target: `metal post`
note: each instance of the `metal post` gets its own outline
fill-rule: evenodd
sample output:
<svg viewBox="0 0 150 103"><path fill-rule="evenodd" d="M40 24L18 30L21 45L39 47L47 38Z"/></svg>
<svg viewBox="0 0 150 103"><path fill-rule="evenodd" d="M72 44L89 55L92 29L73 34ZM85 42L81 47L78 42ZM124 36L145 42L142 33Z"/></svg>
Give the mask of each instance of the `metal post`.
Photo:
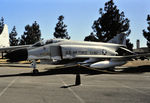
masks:
<svg viewBox="0 0 150 103"><path fill-rule="evenodd" d="M80 75L78 72L76 75L75 85L80 85L81 84L81 80Z"/></svg>
<svg viewBox="0 0 150 103"><path fill-rule="evenodd" d="M3 51L2 53L2 60L4 58Z"/></svg>

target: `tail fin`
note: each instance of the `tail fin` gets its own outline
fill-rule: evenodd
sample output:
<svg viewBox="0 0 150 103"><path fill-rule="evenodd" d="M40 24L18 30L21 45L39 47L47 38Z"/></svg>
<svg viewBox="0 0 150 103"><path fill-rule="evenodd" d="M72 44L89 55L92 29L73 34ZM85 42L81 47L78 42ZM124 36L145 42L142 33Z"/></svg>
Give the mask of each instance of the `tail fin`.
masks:
<svg viewBox="0 0 150 103"><path fill-rule="evenodd" d="M119 33L121 34L118 34L113 38L107 42L110 43L121 44L126 45L126 35L123 33Z"/></svg>
<svg viewBox="0 0 150 103"><path fill-rule="evenodd" d="M0 35L0 45L1 49L3 47L9 47L10 46L9 41L8 27L6 24L5 24L3 28L3 30L1 34Z"/></svg>

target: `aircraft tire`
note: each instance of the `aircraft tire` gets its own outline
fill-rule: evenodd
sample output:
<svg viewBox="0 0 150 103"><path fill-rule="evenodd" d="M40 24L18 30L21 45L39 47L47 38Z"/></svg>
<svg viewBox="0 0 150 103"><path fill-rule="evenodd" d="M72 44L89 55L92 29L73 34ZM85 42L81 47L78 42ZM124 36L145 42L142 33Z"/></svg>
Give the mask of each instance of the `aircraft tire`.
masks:
<svg viewBox="0 0 150 103"><path fill-rule="evenodd" d="M38 74L39 72L39 70L38 69L34 69L33 72L33 74Z"/></svg>

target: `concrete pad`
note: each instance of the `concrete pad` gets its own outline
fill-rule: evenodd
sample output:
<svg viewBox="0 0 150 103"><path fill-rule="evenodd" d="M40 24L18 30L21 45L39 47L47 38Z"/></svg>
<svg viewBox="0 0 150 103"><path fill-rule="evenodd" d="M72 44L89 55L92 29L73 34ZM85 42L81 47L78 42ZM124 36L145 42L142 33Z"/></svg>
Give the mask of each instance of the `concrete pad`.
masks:
<svg viewBox="0 0 150 103"><path fill-rule="evenodd" d="M76 68L64 68L54 69L56 65L45 65L37 64L38 68L40 71L39 75L36 76L32 75L32 69L30 68L30 64L0 64L0 103L61 103L116 103L149 103L150 101L150 71L148 71L149 66L141 67L127 68L127 70L116 74L104 73L96 73L86 69L82 68L79 68L83 70L81 74L81 85L77 86L73 85L75 84L75 79L76 75L75 74ZM137 70L140 69L140 71Z"/></svg>

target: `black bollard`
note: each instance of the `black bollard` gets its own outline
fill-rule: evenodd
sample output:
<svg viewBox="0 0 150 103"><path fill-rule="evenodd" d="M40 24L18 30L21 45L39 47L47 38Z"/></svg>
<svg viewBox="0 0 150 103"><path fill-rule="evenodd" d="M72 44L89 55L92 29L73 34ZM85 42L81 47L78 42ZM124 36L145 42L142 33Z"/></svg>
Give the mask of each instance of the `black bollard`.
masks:
<svg viewBox="0 0 150 103"><path fill-rule="evenodd" d="M4 55L2 51L2 59L4 59Z"/></svg>
<svg viewBox="0 0 150 103"><path fill-rule="evenodd" d="M80 74L78 73L77 72L76 77L75 85L80 85L81 83Z"/></svg>

